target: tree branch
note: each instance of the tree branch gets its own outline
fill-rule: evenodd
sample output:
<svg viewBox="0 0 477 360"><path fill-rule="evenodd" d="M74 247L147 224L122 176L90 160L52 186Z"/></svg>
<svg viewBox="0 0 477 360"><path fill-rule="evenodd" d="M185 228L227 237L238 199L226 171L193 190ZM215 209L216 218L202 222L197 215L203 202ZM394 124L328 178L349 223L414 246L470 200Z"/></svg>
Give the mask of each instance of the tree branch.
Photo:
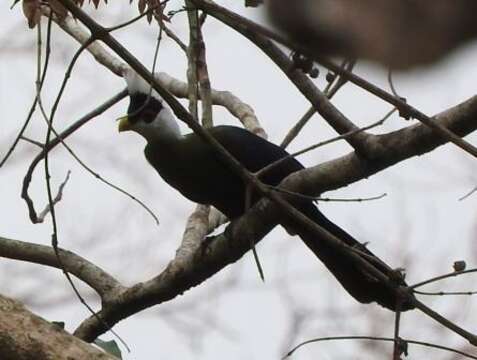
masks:
<svg viewBox="0 0 477 360"><path fill-rule="evenodd" d="M117 294L125 288L114 278L106 272L94 264L72 252L59 248L59 252L65 269L87 284L97 292L103 301L107 302L110 298L114 298ZM62 270L54 251L51 246L42 245L0 237L0 257L24 261L53 267Z"/></svg>
<svg viewBox="0 0 477 360"><path fill-rule="evenodd" d="M76 359L107 360L118 359L110 355L66 332L57 325L53 324L34 314L29 311L19 302L0 295L0 359L7 359L23 360Z"/></svg>

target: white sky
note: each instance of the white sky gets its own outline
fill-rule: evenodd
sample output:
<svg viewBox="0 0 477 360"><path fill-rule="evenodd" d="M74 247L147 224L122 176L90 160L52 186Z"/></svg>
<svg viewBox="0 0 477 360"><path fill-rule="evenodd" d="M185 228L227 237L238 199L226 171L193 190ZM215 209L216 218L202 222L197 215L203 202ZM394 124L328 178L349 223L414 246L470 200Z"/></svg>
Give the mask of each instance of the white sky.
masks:
<svg viewBox="0 0 477 360"><path fill-rule="evenodd" d="M298 337L291 343L319 336L369 334L392 336L393 314L378 307L359 305L347 296L301 243L277 229L257 247L265 267L267 283L260 283L251 254L202 285L171 302L146 311L118 324L115 328L133 349L126 359L279 359L286 347L291 309L306 310L310 321L297 329ZM125 113L127 105L124 101L79 131L67 141L88 165L150 205L161 221L160 227L135 203L100 183L87 173L61 148L51 154L54 187L62 181L68 169L72 169L72 177L58 206L61 246L77 252L109 271L127 284L144 280L159 272L173 255L182 234L184 222L194 205L167 186L146 163L142 153L143 141L135 135L118 135L114 119ZM454 260L467 259L469 267L476 265L475 228L475 196L460 203L457 199L477 185L476 166L473 158L450 144L430 154L409 160L368 179L325 195L331 197L365 197L388 193L387 197L379 201L359 203L326 203L319 206L323 212L359 240L370 242L371 249L394 266L407 266L409 283L449 271ZM289 128L309 108L306 101L275 66L250 43L212 19L208 19L204 28L211 81L214 88L229 90L252 106L273 142L281 141ZM10 2L0 2L0 17L3 31L0 37L0 106L2 113L0 132L0 157L5 153L26 115L34 94L36 31L27 28L19 5L9 12ZM428 115L435 114L475 94L477 45L470 44L433 67L395 75L395 84L401 96ZM2 260L0 292L25 299L27 305L48 319L65 321L71 331L88 313L76 300L59 271ZM22 142L7 165L0 170L1 236L44 244L50 241L50 223L32 225L28 219L26 207L20 196L22 178L37 149ZM124 83L85 54L80 60L68 86L55 121L59 130L123 88ZM388 111L390 107L349 84L332 101L344 113L359 125L371 124ZM44 102L50 107L58 89L66 66L78 45L55 27L52 60L44 93ZM143 22L115 35L146 64L151 64L157 30ZM432 320L417 314L404 314L401 336L461 345L465 342L446 332L436 332ZM352 343L337 342L310 346L298 352L293 359L361 359ZM459 322L470 331L477 331L471 313L476 300L465 298L426 299L426 303L449 314L460 313ZM159 69L184 80L186 63L175 45L167 38L160 50ZM290 149L295 150L330 137L334 132L316 115ZM115 5L91 13L104 24L111 25L136 15L135 7ZM312 165L350 151L346 144L341 143L320 149L300 158L305 164ZM47 202L41 164L35 173L31 189L38 211ZM370 64L360 64L356 72L386 89L386 71ZM27 136L43 142L46 128L39 115L35 115ZM260 21L259 11L242 9L242 2L221 1L228 7ZM473 276L464 280L444 283L443 290L454 288L473 290ZM63 297L74 305L43 307L34 300ZM395 116L377 131L386 132L409 124ZM186 40L185 15L178 15L171 27ZM216 124L236 123L225 111L218 109L214 112ZM412 348L411 358L422 358L424 352ZM324 317L332 311L336 312L336 319ZM471 135L468 140L477 144L477 136ZM372 358L368 352L362 352L364 359ZM225 286L232 280L237 281L234 286Z"/></svg>

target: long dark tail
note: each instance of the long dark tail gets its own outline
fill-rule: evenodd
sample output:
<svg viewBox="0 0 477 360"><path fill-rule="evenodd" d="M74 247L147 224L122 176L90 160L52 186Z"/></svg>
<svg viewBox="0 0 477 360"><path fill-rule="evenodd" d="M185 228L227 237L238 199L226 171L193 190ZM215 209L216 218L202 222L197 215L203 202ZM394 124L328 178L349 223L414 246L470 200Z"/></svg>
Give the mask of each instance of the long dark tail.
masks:
<svg viewBox="0 0 477 360"><path fill-rule="evenodd" d="M384 307L394 311L396 309L397 299L395 292L370 274L356 265L351 259L334 247L319 239L316 234L304 229L302 226L290 226L296 232L310 249L324 264L351 296L361 303L367 303L376 302ZM300 210L309 218L336 237L350 246L360 250L361 252L380 260L360 243L342 229L326 218L311 202L303 206L300 206ZM390 270L385 265L378 262L372 264L385 274L391 274ZM415 307L410 302L403 302L400 307L401 311L409 310ZM397 282L400 285L405 285L404 280L398 279Z"/></svg>

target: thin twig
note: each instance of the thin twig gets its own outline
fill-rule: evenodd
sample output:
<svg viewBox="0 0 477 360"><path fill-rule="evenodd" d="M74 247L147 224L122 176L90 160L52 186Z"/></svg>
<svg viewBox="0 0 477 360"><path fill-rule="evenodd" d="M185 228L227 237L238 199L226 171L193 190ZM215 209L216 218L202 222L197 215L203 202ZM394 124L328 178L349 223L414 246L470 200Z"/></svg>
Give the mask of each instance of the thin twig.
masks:
<svg viewBox="0 0 477 360"><path fill-rule="evenodd" d="M25 141L38 147L42 149L44 148L44 147L43 143L36 141L25 136L20 136L20 139Z"/></svg>
<svg viewBox="0 0 477 360"><path fill-rule="evenodd" d="M22 137L28 126L36 108L38 100L36 95L29 110L27 117L24 122L17 136L3 158L0 162L0 168L4 165L16 147L19 141ZM50 45L52 18L50 15L48 18L47 33L47 37L45 55L45 60L42 73L40 83L36 82L35 88L41 90L43 86L46 76L49 63L50 53Z"/></svg>
<svg viewBox="0 0 477 360"><path fill-rule="evenodd" d="M298 198L315 201L330 202L364 202L378 200L383 198L387 196L387 192L380 195L366 198L350 198L346 199L340 198L325 198L318 196L312 196L292 191L282 188L279 186L268 186L271 190L290 195Z"/></svg>
<svg viewBox="0 0 477 360"><path fill-rule="evenodd" d="M454 271L449 273L434 277L430 279L409 286L410 289L415 289L422 286L435 282L452 277L460 276L461 275L470 273L477 272L477 268L473 268L471 269L460 271Z"/></svg>
<svg viewBox="0 0 477 360"><path fill-rule="evenodd" d="M339 74L335 74L337 80L334 84L334 82L330 82L328 87L324 90L325 95L331 100L334 96L348 81L348 79L344 77ZM352 72L353 69L356 63L356 62L355 58L351 60L344 60L340 67L341 68L350 72Z"/></svg>
<svg viewBox="0 0 477 360"><path fill-rule="evenodd" d="M162 25L163 29L166 35L170 38L178 45L180 49L184 51L184 53L187 53L187 47L181 39L168 27L164 24Z"/></svg>
<svg viewBox="0 0 477 360"><path fill-rule="evenodd" d="M401 310L401 301L398 299L396 306L395 318L394 325L394 333L393 356L393 360L401 360L401 354L404 352L407 356L407 349L406 351L407 343L401 339L399 334L400 330Z"/></svg>
<svg viewBox="0 0 477 360"><path fill-rule="evenodd" d="M250 247L252 251L253 256L260 278L265 283L265 279L263 267L262 268L261 262L256 249L255 243L252 239L250 242ZM245 194L244 205L245 212L249 210L251 208L252 198L253 193L254 189L251 185L247 185L245 190Z"/></svg>
<svg viewBox="0 0 477 360"><path fill-rule="evenodd" d="M157 5L149 8L141 14L125 22L111 27L106 28L104 29L110 33L111 33L122 28L124 28L130 25L151 13L158 8L162 7L162 5L163 5L169 1L170 0L166 0Z"/></svg>
<svg viewBox="0 0 477 360"><path fill-rule="evenodd" d="M48 209L51 215L52 223L51 245L53 248L59 265L61 269L77 298L93 315L96 313L84 299L75 285L61 258L58 246L58 225L56 216L55 203L52 193L51 182L50 183L49 159L47 145L50 141L50 137L52 132L53 120L55 112L68 77L65 76L60 92L51 111L48 121L48 127L44 144L45 151L44 168L46 183L46 187L48 199ZM39 22L37 26L38 32L38 54L37 58L38 64L38 69L40 69L41 59L41 22ZM73 59L68 68L70 70L85 47L81 46L77 53L73 57ZM41 94L39 86L39 80L37 80L37 95L38 102L41 102ZM37 75L37 79L40 79L40 73L38 70ZM50 12L50 18L52 15Z"/></svg>
<svg viewBox="0 0 477 360"><path fill-rule="evenodd" d="M388 75L387 77L388 83L390 87L392 94L396 97L400 97L395 88L393 78L393 72L391 68L388 71Z"/></svg>
<svg viewBox="0 0 477 360"><path fill-rule="evenodd" d="M345 198L347 199L341 198L332 198L316 197L316 201L327 202L364 202L378 200L383 198L387 196L387 193L383 193L383 194L371 197L361 198Z"/></svg>
<svg viewBox="0 0 477 360"><path fill-rule="evenodd" d="M188 109L193 118L195 118L198 122L198 106L199 90L197 66L198 55L197 36L197 29L199 28L198 21L198 12L196 8L192 6L190 1L186 0L185 3L187 10L189 29L189 41L187 53L188 66L187 69L188 91L188 96L189 104Z"/></svg>
<svg viewBox="0 0 477 360"><path fill-rule="evenodd" d="M458 291L450 292L446 291L432 292L428 292L416 290L413 290L413 292L420 295L433 296L457 296L464 295L469 296L477 294L477 291Z"/></svg>
<svg viewBox="0 0 477 360"><path fill-rule="evenodd" d="M384 117L377 121L367 126L353 130L349 132L318 143L307 147L299 151L292 153L269 164L263 168L256 172L256 176L260 177L269 171L285 161L290 158L298 156L315 149L334 142L341 140L346 139L358 133L366 131L373 128L381 125L396 111L396 107L387 113Z"/></svg>
<svg viewBox="0 0 477 360"><path fill-rule="evenodd" d="M282 148L286 148L298 135L303 128L308 122L316 112L315 107L311 106L292 128L289 130L285 137L282 141L280 145Z"/></svg>
<svg viewBox="0 0 477 360"><path fill-rule="evenodd" d="M53 205L55 205L60 201L61 201L63 193L63 190L68 181L70 177L71 172L69 169L68 171L64 181L60 184L57 194L53 200ZM50 204L47 204L46 208L41 212L39 213L38 218L38 222L41 223L43 222L46 216L51 210Z"/></svg>
<svg viewBox="0 0 477 360"><path fill-rule="evenodd" d="M299 120L289 131L280 145L281 147L285 148L297 137L299 133L311 118L316 112L315 106L311 106L303 116ZM347 80L335 75L332 80L328 83L323 92L328 99L331 99L338 91L347 81ZM355 63L354 61L349 61L345 60L342 64L343 68L345 65L350 70L352 69ZM334 84L335 79L339 80Z"/></svg>
<svg viewBox="0 0 477 360"><path fill-rule="evenodd" d="M49 151L61 143L74 159L90 174L100 181L129 198L140 205L153 219L159 225L159 220L156 214L142 201L119 186L104 178L97 172L91 168L77 156L77 154L68 146L64 140L76 131L82 126L99 115L124 98L127 94L127 90L125 89L120 92L75 122L59 135L53 127L53 131L56 137L50 141L47 147ZM30 220L34 223L38 223L38 216L35 210L33 202L28 193L28 189L32 179L33 172L40 161L44 158L46 152L44 148L34 159L30 165L24 177L21 196L26 201L29 212Z"/></svg>
<svg viewBox="0 0 477 360"><path fill-rule="evenodd" d="M464 200L469 197L476 192L477 192L477 186L475 187L470 191L466 194L457 200L461 201Z"/></svg>
<svg viewBox="0 0 477 360"><path fill-rule="evenodd" d="M396 340L393 338L384 337L366 336L336 336L332 337L323 337L305 341L301 343L296 346L285 355L282 359L289 357L297 350L302 347L308 344L319 342L337 340L367 340L376 341L393 342ZM419 345L432 348L443 350L465 356L471 359L477 359L477 356L452 348L437 344L408 339L401 339L401 341L411 344Z"/></svg>

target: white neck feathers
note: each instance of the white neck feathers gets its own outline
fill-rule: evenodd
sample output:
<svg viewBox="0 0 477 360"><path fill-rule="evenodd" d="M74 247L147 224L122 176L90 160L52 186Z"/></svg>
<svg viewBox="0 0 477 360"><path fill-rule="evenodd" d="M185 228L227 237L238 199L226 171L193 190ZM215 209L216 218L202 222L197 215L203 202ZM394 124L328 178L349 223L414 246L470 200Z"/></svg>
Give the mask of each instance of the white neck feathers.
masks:
<svg viewBox="0 0 477 360"><path fill-rule="evenodd" d="M175 117L172 112L163 101L163 108L156 117L150 124L150 139L145 136L147 140L164 140L170 139L173 140L180 139L182 136L178 125Z"/></svg>
<svg viewBox="0 0 477 360"><path fill-rule="evenodd" d="M125 70L123 75L127 83L128 91L130 95L138 93L148 95L158 100L162 104L162 108L153 121L149 123L141 122L134 124L133 130L137 132L145 138L148 142L172 140L180 139L182 136L176 120L171 110L162 98L153 87L142 78L132 69Z"/></svg>

